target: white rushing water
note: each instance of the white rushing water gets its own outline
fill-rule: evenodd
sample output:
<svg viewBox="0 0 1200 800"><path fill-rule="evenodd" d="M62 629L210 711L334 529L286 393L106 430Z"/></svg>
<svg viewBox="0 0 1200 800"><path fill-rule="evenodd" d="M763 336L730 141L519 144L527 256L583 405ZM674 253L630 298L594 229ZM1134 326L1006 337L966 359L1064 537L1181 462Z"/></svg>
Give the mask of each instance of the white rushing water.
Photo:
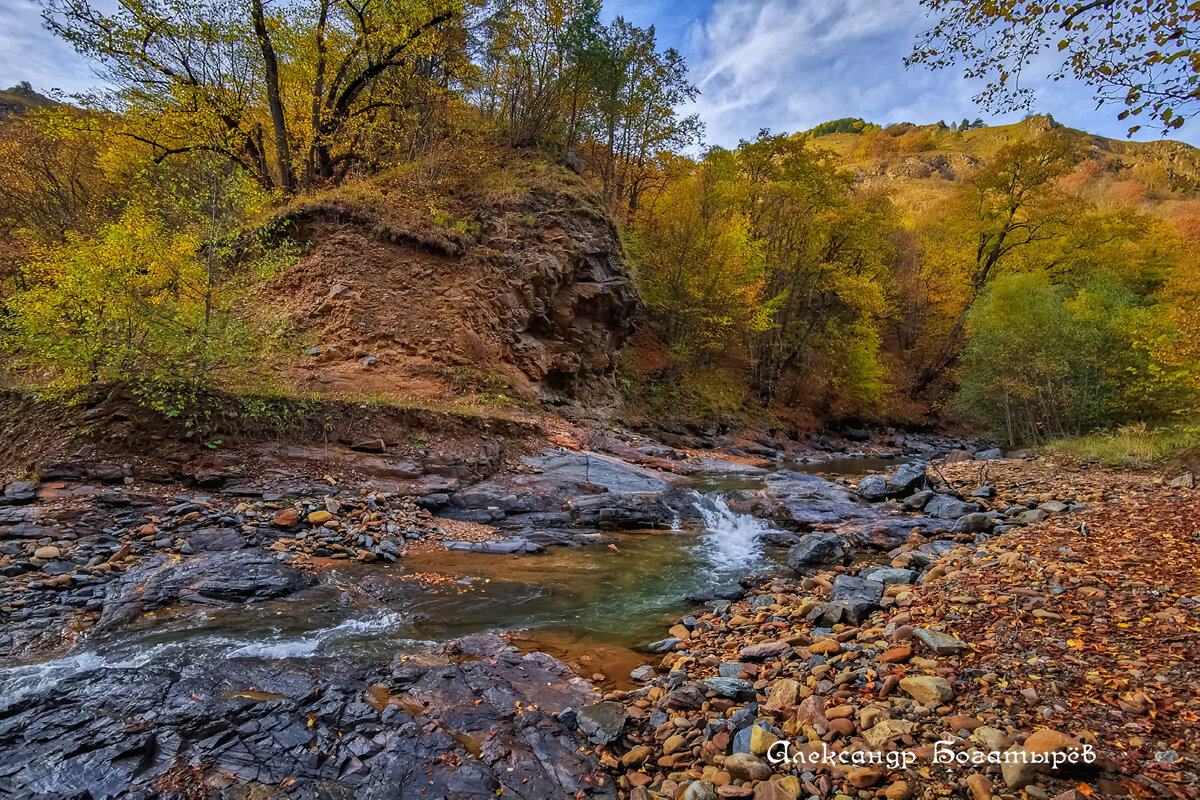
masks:
<svg viewBox="0 0 1200 800"><path fill-rule="evenodd" d="M710 493L705 495L698 495L697 507L704 521L706 532L703 538L704 555L714 568L723 571L743 571L752 570L765 564L765 555L761 535L771 529L767 523L750 515L732 510L718 493Z"/></svg>
<svg viewBox="0 0 1200 800"><path fill-rule="evenodd" d="M53 685L66 678L104 668L138 668L148 666L162 666L177 670L191 663L243 657L281 659L323 655L326 651L339 652L352 647L356 641L386 636L402 629L411 620L404 614L389 612L372 616L347 618L332 626L299 632L287 632L274 628L255 635L233 636L207 632L177 633L167 640L149 644L143 639L97 642L93 646L57 659L0 669L0 688L6 700L12 700ZM398 649L414 648L431 642L406 639L391 639L390 644Z"/></svg>

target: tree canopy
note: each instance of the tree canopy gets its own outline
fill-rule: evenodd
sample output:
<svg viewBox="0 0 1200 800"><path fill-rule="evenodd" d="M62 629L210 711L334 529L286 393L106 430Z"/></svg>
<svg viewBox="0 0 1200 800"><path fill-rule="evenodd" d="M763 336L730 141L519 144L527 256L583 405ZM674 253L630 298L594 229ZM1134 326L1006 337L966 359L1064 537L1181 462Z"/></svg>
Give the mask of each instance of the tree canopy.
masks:
<svg viewBox="0 0 1200 800"><path fill-rule="evenodd" d="M1165 131L1176 129L1200 112L1200 5L1186 0L1078 0L1048 3L1019 0L920 0L936 19L935 25L921 34L906 65L922 65L935 69L962 67L964 76L988 81L976 100L997 112L1034 108L1035 92L1023 81L1028 71L1052 63L1048 77L1056 81L1069 75L1093 88L1100 103L1124 106L1117 117L1131 121L1130 135L1140 129L1139 117Z"/></svg>

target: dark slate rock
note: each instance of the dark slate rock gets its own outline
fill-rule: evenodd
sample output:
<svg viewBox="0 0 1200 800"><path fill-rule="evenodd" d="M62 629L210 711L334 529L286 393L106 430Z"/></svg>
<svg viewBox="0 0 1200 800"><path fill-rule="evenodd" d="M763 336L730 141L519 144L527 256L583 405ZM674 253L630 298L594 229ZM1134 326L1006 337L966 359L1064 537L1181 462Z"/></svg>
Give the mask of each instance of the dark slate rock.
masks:
<svg viewBox="0 0 1200 800"><path fill-rule="evenodd" d="M871 502L879 501L885 499L889 494L888 480L884 475L874 474L863 477L858 483L856 487L856 492L864 499Z"/></svg>
<svg viewBox="0 0 1200 800"><path fill-rule="evenodd" d="M882 583L885 587L889 585L904 585L914 583L919 575L915 570L877 566L860 571L859 577L872 581Z"/></svg>
<svg viewBox="0 0 1200 800"><path fill-rule="evenodd" d="M956 519L965 515L983 511L982 507L978 504L965 502L945 494L936 494L925 504L924 513L930 516L948 519Z"/></svg>
<svg viewBox="0 0 1200 800"><path fill-rule="evenodd" d="M246 546L246 541L242 534L233 528L204 528L181 534L194 552L213 552L238 550Z"/></svg>
<svg viewBox="0 0 1200 800"><path fill-rule="evenodd" d="M703 683L706 689L716 693L720 696L732 699L750 699L755 695L754 684L750 681L738 678L720 677L707 678Z"/></svg>
<svg viewBox="0 0 1200 800"><path fill-rule="evenodd" d="M928 463L923 461L914 461L900 466L889 478L887 484L887 494L894 496L901 496L909 494L925 487L927 480L926 472L928 468Z"/></svg>
<svg viewBox="0 0 1200 800"><path fill-rule="evenodd" d="M465 551L488 554L530 554L545 553L546 549L542 546L524 539L507 539L477 542L448 540L441 543L449 550Z"/></svg>
<svg viewBox="0 0 1200 800"><path fill-rule="evenodd" d="M842 486L817 476L785 470L770 474L762 494L772 502L774 515L781 523L809 527L816 525L836 523L849 519L876 516L877 512L857 504L852 494Z"/></svg>
<svg viewBox="0 0 1200 800"><path fill-rule="evenodd" d="M0 796L40 798L146 798L165 796L164 789L184 779L179 764L201 764L205 774L233 783L218 796L244 796L288 781L287 796L312 800L426 800L431 797L493 798L500 792L515 798L615 797L615 788L585 740L554 717L571 705L585 706L593 695L590 686L547 655L502 652L487 660L413 667L404 679L406 690L427 703L428 714L410 706L389 705L383 713L364 702L367 685L393 680L374 665L341 659L311 659L301 662L231 659L193 664L177 671L155 666L136 668L101 667L22 694L5 693L0 699ZM480 741L475 753L467 751L469 741Z"/></svg>
<svg viewBox="0 0 1200 800"><path fill-rule="evenodd" d="M842 538L836 534L828 532L814 532L803 535L798 542L788 550L788 567L799 572L813 572L845 563L848 553Z"/></svg>
<svg viewBox="0 0 1200 800"><path fill-rule="evenodd" d="M874 611L880 607L884 584L880 582L847 575L839 575L834 581L830 601L820 605L809 614L809 619L823 625L830 626L843 622L853 625L859 625Z"/></svg>
<svg viewBox="0 0 1200 800"><path fill-rule="evenodd" d="M180 561L160 556L129 570L111 584L105 598L103 612L97 626L102 629L125 623L148 611L168 605L183 604L238 604L282 597L315 585L316 579L308 574L277 561L272 554L261 551L246 550L231 553L215 552Z"/></svg>
<svg viewBox="0 0 1200 800"><path fill-rule="evenodd" d="M950 530L955 533L977 533L990 531L994 526L994 520L987 514L979 512L973 512L962 516L957 519Z"/></svg>
<svg viewBox="0 0 1200 800"><path fill-rule="evenodd" d="M590 741L598 745L608 744L620 736L627 720L627 715L623 706L617 702L607 701L579 709L576 713L577 726Z"/></svg>

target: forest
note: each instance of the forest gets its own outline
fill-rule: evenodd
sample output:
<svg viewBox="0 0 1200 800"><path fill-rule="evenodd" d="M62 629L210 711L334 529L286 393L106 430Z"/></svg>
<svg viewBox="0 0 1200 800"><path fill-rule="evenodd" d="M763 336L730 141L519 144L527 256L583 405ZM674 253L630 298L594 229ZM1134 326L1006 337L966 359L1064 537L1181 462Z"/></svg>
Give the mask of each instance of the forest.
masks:
<svg viewBox="0 0 1200 800"><path fill-rule="evenodd" d="M1200 0L700 0L688 3L552 0L0 0L0 96L0 799L150 800L1200 800L1200 148Z"/></svg>
<svg viewBox="0 0 1200 800"><path fill-rule="evenodd" d="M257 298L306 251L279 227L282 213L317 200L388 196L426 228L470 238L479 221L447 211L463 184L526 192L509 167L517 154L580 171L617 226L645 316L615 363L616 383L631 414L739 420L765 415L804 428L845 420L916 424L967 422L1016 445L1138 424L1188 426L1200 400L1200 160L1192 149L1101 140L1039 116L1014 125L988 127L981 119L923 124L844 117L798 133L767 131L730 149L705 144L703 120L681 111L698 93L681 55L620 16L606 23L599 0L424 1L393 5L374 0L124 2L115 12L83 0L45 0L46 27L96 64L104 84L86 97L52 100L23 85L7 91L0 131L0 320L9 383L61 398L88 386L122 386L163 414L186 417L212 393L287 390L278 366L300 356L293 324ZM1185 118L1164 105L1152 111L1170 129Z"/></svg>

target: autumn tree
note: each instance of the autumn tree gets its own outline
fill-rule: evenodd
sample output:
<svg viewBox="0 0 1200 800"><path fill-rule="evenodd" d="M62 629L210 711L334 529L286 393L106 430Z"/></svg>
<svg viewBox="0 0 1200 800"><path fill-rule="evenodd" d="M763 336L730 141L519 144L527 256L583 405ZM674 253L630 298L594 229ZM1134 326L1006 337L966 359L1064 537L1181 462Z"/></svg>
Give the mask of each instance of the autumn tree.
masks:
<svg viewBox="0 0 1200 800"><path fill-rule="evenodd" d="M211 151L238 165L263 186L290 192L339 180L366 157L361 146L375 126L386 125L423 97L414 87L446 81L448 73L465 68L464 37L456 27L463 11L457 0L432 0L394 5L380 0L300 0L289 2L206 0L182 5L164 0L127 0L114 10L90 0L44 0L47 27L97 64L111 89L91 96L90 101L120 123L112 131L149 144L158 160L196 151Z"/></svg>
<svg viewBox="0 0 1200 800"><path fill-rule="evenodd" d="M940 69L961 66L965 77L987 79L987 85L975 99L996 112L1033 108L1034 91L1022 83L1026 71L1049 61L1055 64L1047 77L1055 81L1070 75L1093 88L1101 102L1125 106L1118 116L1124 120L1143 116L1166 131L1177 129L1200 111L1200 5L1184 0L1076 0L1052 3L1013 0L998 3L985 0L920 0L936 19L934 26L921 34L906 64ZM1131 134L1142 126L1134 124L1130 129Z"/></svg>
<svg viewBox="0 0 1200 800"><path fill-rule="evenodd" d="M672 343L684 342L687 352L722 353L743 359L753 387L762 398L839 413L851 413L875 406L886 393L886 379L878 357L880 321L887 313L885 253L891 214L885 201L856 193L851 176L839 170L827 154L808 148L803 138L771 135L764 131L754 142L744 142L735 151L713 148L686 178L674 180L639 219L636 252L643 295Z"/></svg>
<svg viewBox="0 0 1200 800"><path fill-rule="evenodd" d="M273 236L269 226L260 226L251 234L239 230L247 216L264 210L264 194L252 178L218 155L204 150L133 176L122 214L91 233L68 231L62 241L36 249L24 266L26 280L5 299L6 317L0 344L15 355L15 364L48 378L50 386L66 391L93 384L124 386L145 404L173 417L202 411L202 396L234 379L249 378L267 341L261 326L271 311L252 302L249 288L292 261L295 248Z"/></svg>
<svg viewBox="0 0 1200 800"><path fill-rule="evenodd" d="M727 187L714 164L700 163L689 176L677 181L659 198L654 212L630 239L630 249L637 268L639 290L646 305L662 326L669 344L679 358L696 363L743 342L748 334L764 329L768 321L762 302L762 252L753 240L749 220L726 196Z"/></svg>
<svg viewBox="0 0 1200 800"><path fill-rule="evenodd" d="M1112 280L1094 278L1081 285L1059 282L1043 271L1009 274L993 283L971 313L968 324L969 340L963 355L963 370L956 400L961 411L1013 443L1080 435L1098 429L1138 421L1167 421L1175 411L1194 408L1195 394L1184 373L1145 342L1175 340L1171 322L1154 303L1152 297L1138 294Z"/></svg>
<svg viewBox="0 0 1200 800"><path fill-rule="evenodd" d="M7 121L0 126L0 236L10 245L46 244L64 240L68 231L93 228L102 211L101 205L108 195L102 170L96 162L100 144L98 136L59 130L43 113Z"/></svg>
<svg viewBox="0 0 1200 800"><path fill-rule="evenodd" d="M598 174L611 203L632 214L636 213L642 198L661 174L664 157L698 141L703 130L696 115L682 116L679 111L680 106L695 98L699 92L688 80L686 63L674 48L658 52L654 28L640 29L619 17L602 32L602 44L596 70L595 100L584 122L594 171Z"/></svg>
<svg viewBox="0 0 1200 800"><path fill-rule="evenodd" d="M502 0L486 15L482 27L485 38L478 100L485 114L502 122L514 147L536 145L552 138L570 148L578 136L581 117L588 105L602 55L600 4L597 0Z"/></svg>
<svg viewBox="0 0 1200 800"><path fill-rule="evenodd" d="M965 182L949 208L939 209L937 221L925 230L924 269L936 286L938 312L934 315L931 352L912 389L919 394L944 375L961 350L968 314L986 285L1001 270L1016 263L1019 256L1064 236L1078 204L1059 189L1056 182L1073 168L1077 154L1069 140L1052 132L1026 137L1006 145Z"/></svg>
<svg viewBox="0 0 1200 800"><path fill-rule="evenodd" d="M698 140L701 130L697 117L680 115L679 107L696 96L683 59L673 48L659 51L654 27L642 29L619 17L606 26L599 21L600 4L594 0L509 0L499 3L483 25L487 41L482 60L481 83L474 96L487 117L501 122L514 147L542 144L585 152L590 172L599 179L611 206L617 211L635 213L645 192L661 185L664 159Z"/></svg>
<svg viewBox="0 0 1200 800"><path fill-rule="evenodd" d="M771 326L752 339L755 385L764 396L773 397L791 373L801 372L818 352L861 355L853 358L835 356L827 361L830 375L859 400L880 399L883 384L876 357L878 321L886 314L884 254L887 250L888 209L885 202L856 195L850 174L839 170L827 155L808 146L803 138L761 133L754 142L745 142L729 156L738 177L737 203L746 212L765 257L765 295L769 303Z"/></svg>

